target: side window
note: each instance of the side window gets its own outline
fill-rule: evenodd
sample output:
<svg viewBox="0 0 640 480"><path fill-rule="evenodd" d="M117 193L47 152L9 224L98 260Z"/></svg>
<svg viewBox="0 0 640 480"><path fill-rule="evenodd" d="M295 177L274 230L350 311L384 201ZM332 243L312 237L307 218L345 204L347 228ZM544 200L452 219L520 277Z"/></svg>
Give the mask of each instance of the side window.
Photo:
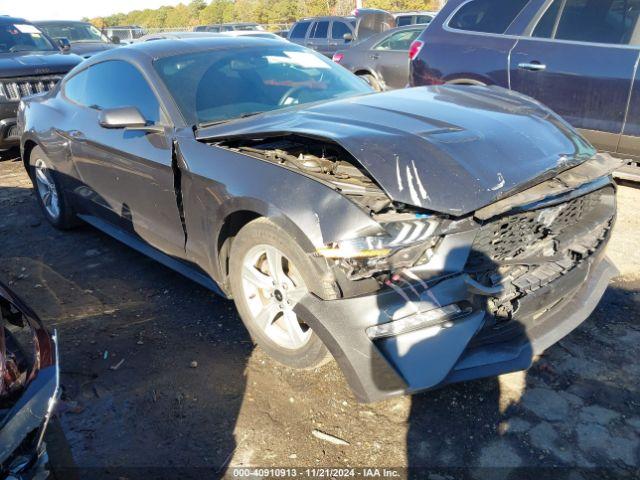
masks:
<svg viewBox="0 0 640 480"><path fill-rule="evenodd" d="M412 16L401 16L397 18L397 27L411 25L412 23Z"/></svg>
<svg viewBox="0 0 640 480"><path fill-rule="evenodd" d="M616 44L627 44L631 43L640 13L640 0L613 0L596 2L589 0L556 0L547 10L531 35L538 37L586 42Z"/></svg>
<svg viewBox="0 0 640 480"><path fill-rule="evenodd" d="M310 38L319 39L323 39L328 37L329 21L319 21L315 23L315 24L310 36Z"/></svg>
<svg viewBox="0 0 640 480"><path fill-rule="evenodd" d="M85 106L89 106L86 99L86 87L88 75L88 70L84 70L65 81L64 87L64 94L67 98L76 103Z"/></svg>
<svg viewBox="0 0 640 480"><path fill-rule="evenodd" d="M307 22L299 22L295 25L290 34L290 38L299 39L303 39L306 37L306 33L311 22L305 21Z"/></svg>
<svg viewBox="0 0 640 480"><path fill-rule="evenodd" d="M461 30L488 33L500 34L504 33L519 14L529 2L529 0L472 0L461 7L449 22L449 27Z"/></svg>
<svg viewBox="0 0 640 480"><path fill-rule="evenodd" d="M429 15L420 15L416 17L416 24L429 24L433 19L433 17Z"/></svg>
<svg viewBox="0 0 640 480"><path fill-rule="evenodd" d="M160 119L160 106L158 100L143 76L133 65L123 61L113 60L94 65L68 80L65 84L65 95L74 102L93 108L100 109L134 106L138 108L146 120L156 124Z"/></svg>
<svg viewBox="0 0 640 480"><path fill-rule="evenodd" d="M421 31L417 29L415 30L408 30L394 33L374 47L374 50L408 51L411 44L418 36Z"/></svg>
<svg viewBox="0 0 640 480"><path fill-rule="evenodd" d="M332 32L331 39L337 39L342 40L345 34L352 34L351 30L348 25L344 22L338 21L334 21L332 24Z"/></svg>

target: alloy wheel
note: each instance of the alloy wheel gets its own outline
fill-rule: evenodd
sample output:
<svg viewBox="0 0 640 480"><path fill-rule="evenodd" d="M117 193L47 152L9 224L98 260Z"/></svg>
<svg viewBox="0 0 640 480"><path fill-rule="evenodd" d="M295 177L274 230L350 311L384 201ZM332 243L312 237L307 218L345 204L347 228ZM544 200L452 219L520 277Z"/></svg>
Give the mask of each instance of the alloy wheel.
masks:
<svg viewBox="0 0 640 480"><path fill-rule="evenodd" d="M312 330L305 324L299 320L293 309L300 299L307 294L308 290L298 271L290 260L278 249L269 245L257 245L249 250L245 256L242 266L242 280L243 290L254 324L271 340L281 347L289 349L298 349L304 346L311 338Z"/></svg>
<svg viewBox="0 0 640 480"><path fill-rule="evenodd" d="M56 221L60 215L60 207L59 198L56 186L52 176L52 172L47 166L43 159L37 159L35 163L35 176L38 193L46 211Z"/></svg>

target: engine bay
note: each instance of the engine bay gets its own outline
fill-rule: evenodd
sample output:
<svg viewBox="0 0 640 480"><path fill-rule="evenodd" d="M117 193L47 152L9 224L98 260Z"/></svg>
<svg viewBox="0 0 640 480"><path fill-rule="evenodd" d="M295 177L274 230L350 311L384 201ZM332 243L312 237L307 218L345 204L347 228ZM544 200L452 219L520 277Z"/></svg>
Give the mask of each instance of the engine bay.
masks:
<svg viewBox="0 0 640 480"><path fill-rule="evenodd" d="M384 192L362 169L352 155L338 145L327 141L292 135L280 137L257 139L246 139L217 142L216 146L279 164L302 172L329 184L363 208L372 214L386 213L395 209L393 203Z"/></svg>

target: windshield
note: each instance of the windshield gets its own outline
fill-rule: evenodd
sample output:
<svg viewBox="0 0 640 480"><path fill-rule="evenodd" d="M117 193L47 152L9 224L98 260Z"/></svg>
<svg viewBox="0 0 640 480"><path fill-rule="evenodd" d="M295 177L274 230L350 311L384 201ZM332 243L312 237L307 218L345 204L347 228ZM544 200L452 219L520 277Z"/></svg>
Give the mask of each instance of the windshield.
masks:
<svg viewBox="0 0 640 480"><path fill-rule="evenodd" d="M27 24L5 24L0 26L0 53L27 51L50 51L56 49L41 31L33 25Z"/></svg>
<svg viewBox="0 0 640 480"><path fill-rule="evenodd" d="M293 45L266 47L262 45L258 48L231 48L174 56L156 60L153 64L175 99L185 119L192 124L206 124L215 123L262 112L276 110L295 105L369 93L373 91L366 83L342 67L314 52Z"/></svg>
<svg viewBox="0 0 640 480"><path fill-rule="evenodd" d="M40 27L51 37L59 39L64 38L68 39L71 42L106 42L107 40L97 28L92 25L86 24L47 24Z"/></svg>

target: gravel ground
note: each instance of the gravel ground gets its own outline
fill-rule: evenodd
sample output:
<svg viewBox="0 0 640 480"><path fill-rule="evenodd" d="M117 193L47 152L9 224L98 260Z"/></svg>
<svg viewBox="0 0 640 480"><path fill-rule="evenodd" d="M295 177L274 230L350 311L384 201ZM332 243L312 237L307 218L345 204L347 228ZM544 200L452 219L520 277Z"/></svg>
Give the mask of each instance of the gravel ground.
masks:
<svg viewBox="0 0 640 480"><path fill-rule="evenodd" d="M464 473L474 478L525 478L526 469L511 471L517 467L557 467L552 478L602 478L603 474L637 476L640 459L640 315L640 215L640 190L624 187L619 189L619 218L608 252L621 271L594 314L577 330L543 354L529 371L449 387L438 391L366 405L356 403L334 362L314 371L292 371L277 364L252 345L230 301L221 300L199 286L86 226L67 233L53 230L40 215L20 161L0 161L0 279L13 287L61 338L64 396L60 416L83 478L178 478L212 478L233 475L233 467L426 467L433 478L455 478L456 468L471 468ZM338 437L347 444L336 445L313 435L314 430Z"/></svg>

